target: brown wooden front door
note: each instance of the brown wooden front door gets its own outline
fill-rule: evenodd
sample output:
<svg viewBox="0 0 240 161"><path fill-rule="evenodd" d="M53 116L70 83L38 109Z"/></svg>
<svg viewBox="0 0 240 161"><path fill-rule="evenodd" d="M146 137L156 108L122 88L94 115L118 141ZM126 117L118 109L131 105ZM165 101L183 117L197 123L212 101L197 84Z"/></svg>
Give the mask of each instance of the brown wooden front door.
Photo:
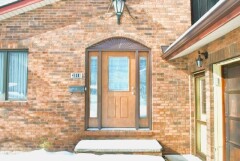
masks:
<svg viewBox="0 0 240 161"><path fill-rule="evenodd" d="M136 85L135 81L136 73L136 63L135 56L133 52L106 52L102 54L102 127L135 127L135 112L136 108L135 103L136 95L135 91Z"/></svg>
<svg viewBox="0 0 240 161"><path fill-rule="evenodd" d="M232 64L228 65L227 65L223 67L223 78L224 76L223 84L224 100L225 110L224 108L225 114L225 121L224 132L225 138L224 136L225 147L224 158L226 158L226 161L240 161L240 62Z"/></svg>

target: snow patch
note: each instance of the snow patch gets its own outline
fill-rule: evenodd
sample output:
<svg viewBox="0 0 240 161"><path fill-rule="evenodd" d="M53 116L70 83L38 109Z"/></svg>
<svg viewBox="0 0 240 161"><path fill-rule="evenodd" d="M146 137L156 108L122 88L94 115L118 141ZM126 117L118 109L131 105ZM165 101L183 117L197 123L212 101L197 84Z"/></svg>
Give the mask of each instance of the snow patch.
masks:
<svg viewBox="0 0 240 161"><path fill-rule="evenodd" d="M96 154L80 153L76 154L65 151L55 152L48 152L42 149L41 150L37 150L29 152L0 152L0 161L150 161L148 160L155 161L164 161L164 159L160 156L137 155L114 154L94 155Z"/></svg>

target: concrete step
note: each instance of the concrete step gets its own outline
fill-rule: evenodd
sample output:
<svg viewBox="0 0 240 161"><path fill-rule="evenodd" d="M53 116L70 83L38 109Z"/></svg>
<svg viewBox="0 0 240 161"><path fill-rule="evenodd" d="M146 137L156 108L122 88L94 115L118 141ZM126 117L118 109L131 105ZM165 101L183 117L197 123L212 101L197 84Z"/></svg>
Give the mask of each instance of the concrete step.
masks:
<svg viewBox="0 0 240 161"><path fill-rule="evenodd" d="M118 153L123 154L137 154L156 155L161 156L162 154L162 147L158 142L157 140L128 140L119 139L115 140L81 140L76 146L74 150L77 153L89 153L108 154L114 154Z"/></svg>

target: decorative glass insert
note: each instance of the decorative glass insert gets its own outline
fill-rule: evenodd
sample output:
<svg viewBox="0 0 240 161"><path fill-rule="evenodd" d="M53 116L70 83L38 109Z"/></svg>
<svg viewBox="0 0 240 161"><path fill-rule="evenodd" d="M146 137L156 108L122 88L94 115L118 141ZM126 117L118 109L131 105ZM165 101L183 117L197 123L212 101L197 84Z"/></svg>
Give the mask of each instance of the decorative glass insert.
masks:
<svg viewBox="0 0 240 161"><path fill-rule="evenodd" d="M5 98L4 82L4 74L5 76L4 71L4 66L5 52L0 52L0 100L4 100Z"/></svg>
<svg viewBox="0 0 240 161"><path fill-rule="evenodd" d="M97 56L92 56L90 59L90 117L95 118L93 117L97 117L97 111L98 113L97 108L97 81L98 83L97 79L98 67L97 69L98 64L98 60Z"/></svg>
<svg viewBox="0 0 240 161"><path fill-rule="evenodd" d="M108 81L109 87L109 91L129 91L129 58L127 57L109 57L108 62L109 82Z"/></svg>
<svg viewBox="0 0 240 161"><path fill-rule="evenodd" d="M146 118L147 116L147 71L146 73L147 65L147 58L145 57L140 57L139 62L139 68L140 82L139 80L140 86L140 118Z"/></svg>
<svg viewBox="0 0 240 161"><path fill-rule="evenodd" d="M27 87L27 53L25 52L9 52L9 58L8 79L8 99L19 100L24 100L26 99Z"/></svg>

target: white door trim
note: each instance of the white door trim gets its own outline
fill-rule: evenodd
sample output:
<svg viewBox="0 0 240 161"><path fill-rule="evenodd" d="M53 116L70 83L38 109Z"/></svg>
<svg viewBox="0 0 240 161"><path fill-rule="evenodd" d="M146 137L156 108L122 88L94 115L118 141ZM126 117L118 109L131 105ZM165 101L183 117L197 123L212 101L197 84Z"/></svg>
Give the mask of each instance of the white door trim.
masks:
<svg viewBox="0 0 240 161"><path fill-rule="evenodd" d="M215 137L214 141L215 157L215 161L223 161L223 149L223 126L224 120L223 116L222 97L223 93L222 92L222 66L225 65L239 61L240 61L240 57L238 57L229 60L214 64L213 65L213 77L214 95L214 139Z"/></svg>

